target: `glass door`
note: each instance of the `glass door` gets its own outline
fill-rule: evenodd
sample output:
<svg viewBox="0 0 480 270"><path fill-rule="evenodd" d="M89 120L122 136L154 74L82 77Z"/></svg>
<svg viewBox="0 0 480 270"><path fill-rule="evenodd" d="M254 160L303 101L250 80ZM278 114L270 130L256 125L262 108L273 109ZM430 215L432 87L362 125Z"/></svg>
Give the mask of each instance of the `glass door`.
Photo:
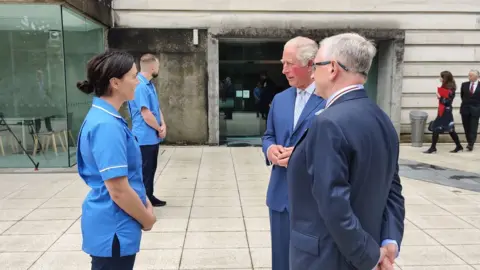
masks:
<svg viewBox="0 0 480 270"><path fill-rule="evenodd" d="M283 42L256 42L249 40L241 42L220 42L219 52L220 98L220 137L221 143L236 144L256 145L261 143L261 138L266 128L266 119L268 112L269 104L275 93L287 88L288 84L281 72L282 66L279 60L283 49ZM268 96L265 83L268 78L268 90L273 93Z"/></svg>

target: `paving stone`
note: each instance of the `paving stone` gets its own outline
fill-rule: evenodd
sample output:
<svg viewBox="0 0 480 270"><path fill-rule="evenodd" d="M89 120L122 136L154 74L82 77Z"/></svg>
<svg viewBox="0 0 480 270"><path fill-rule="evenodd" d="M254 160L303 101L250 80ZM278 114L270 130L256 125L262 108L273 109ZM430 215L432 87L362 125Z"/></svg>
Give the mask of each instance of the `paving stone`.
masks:
<svg viewBox="0 0 480 270"><path fill-rule="evenodd" d="M155 186L158 197L167 200L167 206L155 209L158 220L151 232L144 233L135 269L271 269L271 251L268 209L265 204L265 197L271 169L264 166L264 158L260 148L194 147L174 147L162 146L164 150L160 156ZM449 154L451 145L440 145L436 155L424 155L419 148L401 145L400 171L406 203L407 215L403 245L395 269L411 270L453 270L480 269L480 159L472 159L471 153ZM0 264L8 269L28 270L47 269L51 270L88 269L90 265L90 257L81 250L81 205L88 188L76 173L34 174L1 174L0 187Z"/></svg>

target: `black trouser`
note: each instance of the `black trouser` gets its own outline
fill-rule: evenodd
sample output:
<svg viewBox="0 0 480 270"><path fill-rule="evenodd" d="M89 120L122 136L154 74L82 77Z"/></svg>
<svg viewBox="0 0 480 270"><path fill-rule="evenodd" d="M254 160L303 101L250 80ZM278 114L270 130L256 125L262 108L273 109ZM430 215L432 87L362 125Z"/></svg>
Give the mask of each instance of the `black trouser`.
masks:
<svg viewBox="0 0 480 270"><path fill-rule="evenodd" d="M48 117L44 118L46 130L49 132L53 131L52 130L51 121L51 117ZM38 134L41 128L41 123L42 119L35 119L35 132Z"/></svg>
<svg viewBox="0 0 480 270"><path fill-rule="evenodd" d="M456 146L457 147L461 147L461 143L460 143L458 135L455 131L456 130L453 130L449 133L453 141L455 142ZM435 149L436 149L436 145L438 141L439 137L439 133L435 132L432 135L432 144L430 148Z"/></svg>
<svg viewBox="0 0 480 270"><path fill-rule="evenodd" d="M158 156L159 150L159 143L154 145L146 145L140 146L142 157L142 166L143 180L146 191L146 195L150 200L153 198L154 186L154 180L155 174L157 167Z"/></svg>
<svg viewBox="0 0 480 270"><path fill-rule="evenodd" d="M92 256L92 263L91 261L92 266L91 270L132 270L135 262L136 254L128 256L120 257L120 243L118 239L117 235L115 235L112 245L112 257L100 257Z"/></svg>
<svg viewBox="0 0 480 270"><path fill-rule="evenodd" d="M473 116L470 114L462 114L462 123L465 131L465 135L469 146L473 146L476 143L478 125L479 121L479 117L477 116Z"/></svg>

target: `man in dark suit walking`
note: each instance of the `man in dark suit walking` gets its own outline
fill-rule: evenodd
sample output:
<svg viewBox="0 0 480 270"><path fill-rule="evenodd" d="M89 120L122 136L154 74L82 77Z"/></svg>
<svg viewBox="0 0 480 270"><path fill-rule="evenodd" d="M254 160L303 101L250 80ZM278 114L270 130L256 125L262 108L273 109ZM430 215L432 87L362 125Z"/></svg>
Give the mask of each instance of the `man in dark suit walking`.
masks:
<svg viewBox="0 0 480 270"><path fill-rule="evenodd" d="M311 127L295 146L288 165L287 178L290 203L291 232L290 239L290 270L313 270L322 269L351 270L392 269L403 237L405 209L398 169L399 143L398 136L388 116L368 97L363 87L376 51L374 44L355 33L348 33L327 38L322 41L314 62L314 74L317 94L327 100L326 108L312 120Z"/></svg>
<svg viewBox="0 0 480 270"><path fill-rule="evenodd" d="M282 57L283 71L291 87L276 95L273 99L267 121L267 128L262 139L262 143L267 165L273 165L267 193L267 204L269 208L272 254L272 270L289 270L289 263L290 226L289 209L286 175L288 161L293 148L310 124L311 120L316 112L324 108L325 100L314 94L315 86L312 76L313 66L313 60L318 49L317 43L305 37L297 37L292 39L285 44Z"/></svg>
<svg viewBox="0 0 480 270"><path fill-rule="evenodd" d="M469 81L462 83L461 88L461 99L462 101L460 109L460 113L462 117L462 122L464 129L466 138L468 143L467 148L468 151L472 151L476 142L478 126L480 115L480 89L478 81L479 75L479 71L475 70L471 70L469 73Z"/></svg>

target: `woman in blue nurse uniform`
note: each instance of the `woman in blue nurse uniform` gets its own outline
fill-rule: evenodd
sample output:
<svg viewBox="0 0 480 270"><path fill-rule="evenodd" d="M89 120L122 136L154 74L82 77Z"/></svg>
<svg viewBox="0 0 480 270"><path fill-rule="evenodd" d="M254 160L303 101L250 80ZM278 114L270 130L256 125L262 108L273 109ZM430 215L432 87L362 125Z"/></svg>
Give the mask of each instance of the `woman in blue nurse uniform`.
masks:
<svg viewBox="0 0 480 270"><path fill-rule="evenodd" d="M136 253L139 252L142 230L147 231L151 229L156 220L151 203L147 200L142 178L142 161L139 147L126 122L119 114L119 109L124 102L134 98L134 91L138 81L136 77L137 71L132 55L122 52L106 52L92 58L87 64L87 80L77 83L77 87L86 94L94 94L92 105L82 125L78 139L77 160L79 174L91 189L83 203L81 223L83 239L83 250L92 257L92 270L132 270L134 265Z"/></svg>

